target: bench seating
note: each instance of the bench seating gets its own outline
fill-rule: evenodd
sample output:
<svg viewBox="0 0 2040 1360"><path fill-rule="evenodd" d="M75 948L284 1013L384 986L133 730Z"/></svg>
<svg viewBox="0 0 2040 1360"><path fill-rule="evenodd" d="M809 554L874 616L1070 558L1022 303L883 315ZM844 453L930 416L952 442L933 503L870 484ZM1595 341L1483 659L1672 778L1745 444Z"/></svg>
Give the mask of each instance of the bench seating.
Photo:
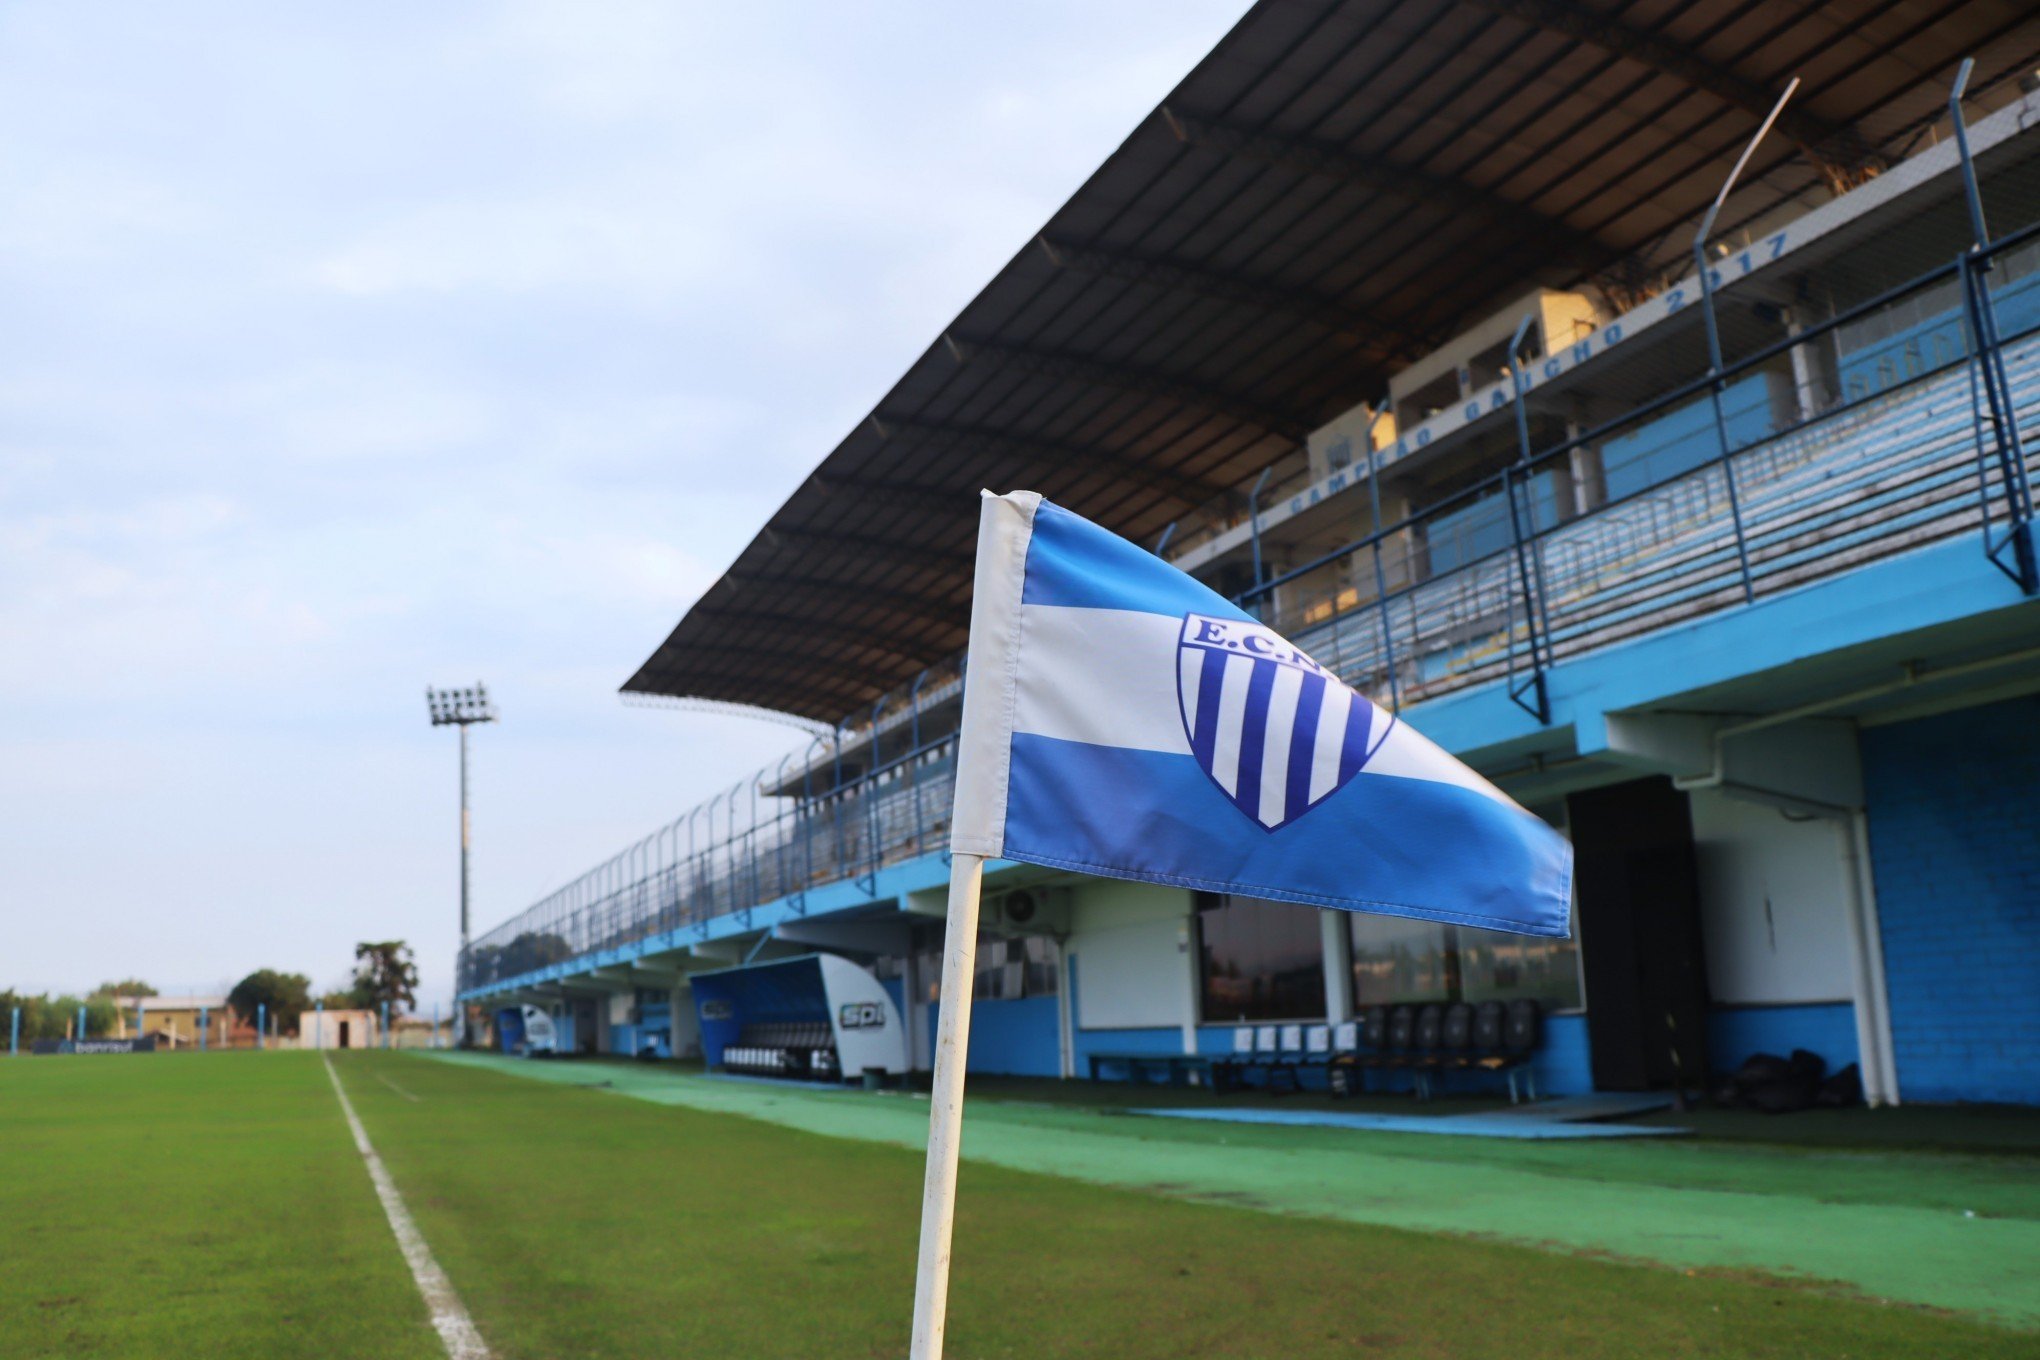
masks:
<svg viewBox="0 0 2040 1360"><path fill-rule="evenodd" d="M830 1024L825 1021L813 1022L751 1024L743 1027L736 1043L724 1047L720 1065L728 1072L829 1081L840 1078L840 1067Z"/></svg>
<svg viewBox="0 0 2040 1360"><path fill-rule="evenodd" d="M1343 1023L1333 1031L1330 1055L1325 1061L1328 1088L1338 1097L1364 1091L1368 1071L1409 1071L1418 1095L1428 1100L1435 1080L1453 1072L1493 1072L1507 1080L1511 1103L1537 1098L1533 1060L1542 1036L1541 1011L1536 1000L1520 999L1510 1002L1368 1008L1359 1021Z"/></svg>
<svg viewBox="0 0 2040 1360"><path fill-rule="evenodd" d="M1202 1074L1207 1085L1214 1081L1217 1066L1211 1058L1194 1054L1172 1053L1092 1052L1086 1055L1091 1080L1099 1080L1103 1069L1110 1067L1124 1067L1133 1081L1146 1080L1149 1073L1159 1072L1166 1083L1173 1085L1191 1085L1195 1075Z"/></svg>

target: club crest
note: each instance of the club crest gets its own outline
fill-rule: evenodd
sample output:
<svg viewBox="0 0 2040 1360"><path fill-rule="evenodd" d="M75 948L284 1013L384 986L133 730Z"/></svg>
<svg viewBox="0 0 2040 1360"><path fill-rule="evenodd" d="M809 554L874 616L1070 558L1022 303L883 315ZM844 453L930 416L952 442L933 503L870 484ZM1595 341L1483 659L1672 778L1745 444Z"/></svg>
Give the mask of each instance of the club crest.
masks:
<svg viewBox="0 0 2040 1360"><path fill-rule="evenodd" d="M1192 613L1184 615L1177 652L1178 710L1196 762L1236 807L1268 831L1280 830L1334 793L1362 768L1372 751L1370 737L1375 707L1295 646L1260 624Z"/></svg>

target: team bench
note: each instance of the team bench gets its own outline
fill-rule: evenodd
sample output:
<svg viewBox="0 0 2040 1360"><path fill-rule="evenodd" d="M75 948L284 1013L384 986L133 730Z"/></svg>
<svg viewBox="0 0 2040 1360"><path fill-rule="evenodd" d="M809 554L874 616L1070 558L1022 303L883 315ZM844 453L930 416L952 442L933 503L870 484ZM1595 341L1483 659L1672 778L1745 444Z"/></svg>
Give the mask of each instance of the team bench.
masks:
<svg viewBox="0 0 2040 1360"><path fill-rule="evenodd" d="M1337 1097L1365 1090L1369 1072L1405 1074L1419 1097L1429 1098L1434 1085L1454 1073L1489 1073L1505 1078L1512 1104L1519 1100L1519 1089L1536 1099L1533 1061L1542 1033L1540 1009L1534 999L1518 1001L1369 1007L1357 1019L1330 1026L1297 1024L1242 1026L1234 1032L1234 1051L1210 1064L1213 1090L1257 1088L1275 1094L1306 1090L1305 1073L1322 1073L1323 1088Z"/></svg>
<svg viewBox="0 0 2040 1360"><path fill-rule="evenodd" d="M720 1065L728 1072L829 1081L840 1078L840 1067L830 1026L826 1021L807 1023L774 1023L745 1025L736 1043L724 1047Z"/></svg>
<svg viewBox="0 0 2040 1360"><path fill-rule="evenodd" d="M1365 1073L1376 1071L1408 1073L1419 1096L1428 1099L1434 1083L1454 1073L1489 1073L1506 1078L1511 1104L1519 1100L1519 1076L1523 1094L1536 1100L1534 1058L1542 1038L1541 1009L1534 999L1502 1001L1369 1008L1355 1021L1337 1027L1325 1069L1331 1093L1342 1096L1365 1088Z"/></svg>
<svg viewBox="0 0 2040 1360"><path fill-rule="evenodd" d="M1094 1052L1087 1055L1091 1080L1099 1080L1103 1069L1110 1067L1123 1067L1131 1081L1147 1080L1149 1073L1160 1072L1164 1081L1172 1085L1192 1085L1194 1076L1201 1076L1205 1085L1210 1083L1213 1064L1210 1058L1194 1054L1166 1053Z"/></svg>

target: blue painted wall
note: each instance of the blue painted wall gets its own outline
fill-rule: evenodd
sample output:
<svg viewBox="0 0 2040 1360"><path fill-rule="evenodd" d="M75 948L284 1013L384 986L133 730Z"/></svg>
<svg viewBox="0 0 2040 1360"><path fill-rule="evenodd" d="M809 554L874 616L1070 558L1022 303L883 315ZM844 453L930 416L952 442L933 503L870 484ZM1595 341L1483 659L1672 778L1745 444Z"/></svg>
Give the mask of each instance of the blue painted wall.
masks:
<svg viewBox="0 0 2040 1360"><path fill-rule="evenodd" d="M1870 836L1900 1094L1905 1101L1994 1101L2040 1104L2040 846L2040 697L2030 696L1863 732L1862 742Z"/></svg>
<svg viewBox="0 0 2040 1360"><path fill-rule="evenodd" d="M1108 1053L1169 1054L1182 1052L1181 1030L1177 1027L1149 1027L1145 1028L1078 1030L1074 1037L1075 1071L1079 1077L1089 1077L1088 1055L1093 1052Z"/></svg>
<svg viewBox="0 0 2040 1360"><path fill-rule="evenodd" d="M1713 1009L1708 1018L1708 1059L1715 1071L1732 1072L1755 1053L1787 1056L1796 1048L1821 1055L1831 1073L1859 1060L1853 1003L1843 1003L1728 1007Z"/></svg>
<svg viewBox="0 0 2040 1360"><path fill-rule="evenodd" d="M1720 456L1721 448L1711 402L1704 397L1674 409L1630 432L1606 440L1601 451L1607 498L1617 499L1672 479ZM1773 428L1768 381L1761 373L1731 383L1721 394L1724 420L1731 450L1746 447L1767 438Z"/></svg>
<svg viewBox="0 0 2040 1360"><path fill-rule="evenodd" d="M1058 997L1046 996L1014 1000L979 1000L972 1005L967 1071L992 1074L1059 1077ZM941 1004L929 1006L930 1052Z"/></svg>
<svg viewBox="0 0 2040 1360"><path fill-rule="evenodd" d="M1958 303L1887 337L1852 350L1841 360L1840 373L1844 395L1854 401L1902 384L1926 372L1959 361L1968 353L1967 322ZM2010 341L2040 324L2040 275L2030 275L2005 284L1994 282L1991 290L1999 336Z"/></svg>

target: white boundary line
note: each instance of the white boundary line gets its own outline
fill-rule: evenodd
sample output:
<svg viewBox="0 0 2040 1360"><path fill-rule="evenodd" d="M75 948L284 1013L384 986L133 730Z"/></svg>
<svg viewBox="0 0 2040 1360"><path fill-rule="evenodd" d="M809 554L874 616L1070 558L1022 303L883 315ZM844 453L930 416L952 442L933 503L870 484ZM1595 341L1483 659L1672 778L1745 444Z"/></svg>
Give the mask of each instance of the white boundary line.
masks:
<svg viewBox="0 0 2040 1360"><path fill-rule="evenodd" d="M321 1056L356 1145L366 1165L387 1218L447 1352L451 1360L491 1360L491 1354L448 1279L436 1262L359 1120L328 1056Z"/></svg>
<svg viewBox="0 0 2040 1360"><path fill-rule="evenodd" d="M375 1075L379 1081L391 1090L402 1097L415 1103L420 1102L422 1098L405 1089L380 1072L376 1072Z"/></svg>

